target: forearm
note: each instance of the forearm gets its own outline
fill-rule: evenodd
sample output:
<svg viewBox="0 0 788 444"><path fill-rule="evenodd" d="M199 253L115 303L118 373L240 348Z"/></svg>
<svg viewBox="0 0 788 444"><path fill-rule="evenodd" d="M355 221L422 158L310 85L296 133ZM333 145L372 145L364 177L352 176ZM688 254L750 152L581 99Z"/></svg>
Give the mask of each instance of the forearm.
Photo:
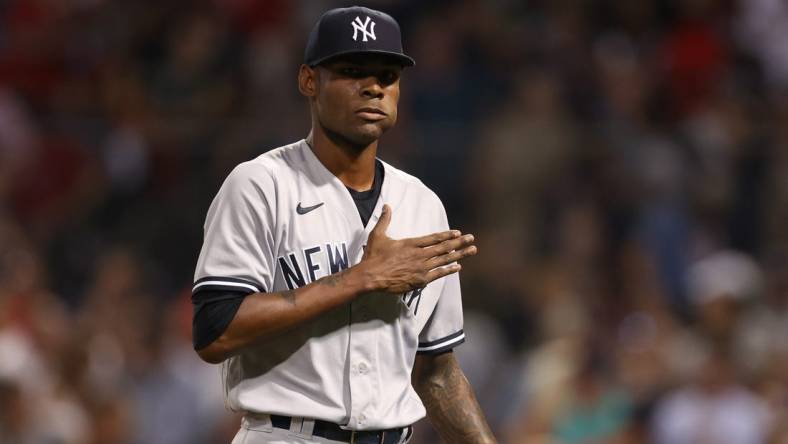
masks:
<svg viewBox="0 0 788 444"><path fill-rule="evenodd" d="M232 320L223 333L209 345L197 351L201 358L207 362L216 363L236 354L242 349L254 343L265 340L313 319L325 312L349 302L361 294L372 290L364 273L363 266L356 266L342 272L322 278L303 287L288 291L265 293L256 293L245 297Z"/></svg>
<svg viewBox="0 0 788 444"><path fill-rule="evenodd" d="M414 386L426 408L429 419L438 431L445 442L460 444L482 444L497 443L492 433L470 385L452 353L446 353L436 357L417 359L417 363L414 369Z"/></svg>

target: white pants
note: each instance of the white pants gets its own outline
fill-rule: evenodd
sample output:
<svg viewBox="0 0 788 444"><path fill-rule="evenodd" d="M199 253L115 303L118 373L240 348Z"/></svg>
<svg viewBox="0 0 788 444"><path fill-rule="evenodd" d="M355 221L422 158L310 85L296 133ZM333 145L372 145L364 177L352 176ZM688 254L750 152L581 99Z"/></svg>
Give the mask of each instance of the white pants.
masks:
<svg viewBox="0 0 788 444"><path fill-rule="evenodd" d="M275 428L271 425L270 418L266 415L257 415L253 416L247 415L242 419L241 427L231 444L346 444L341 441L336 441L317 436L312 435L314 424L313 420L298 418L293 418L291 425L290 430ZM410 441L411 435L406 437L404 432L399 444L405 444Z"/></svg>

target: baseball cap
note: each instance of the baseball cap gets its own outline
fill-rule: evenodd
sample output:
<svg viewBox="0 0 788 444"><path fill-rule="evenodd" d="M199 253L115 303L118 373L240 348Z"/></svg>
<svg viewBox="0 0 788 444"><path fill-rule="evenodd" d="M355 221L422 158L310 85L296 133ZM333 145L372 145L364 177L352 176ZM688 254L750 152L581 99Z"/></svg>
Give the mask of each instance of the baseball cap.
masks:
<svg viewBox="0 0 788 444"><path fill-rule="evenodd" d="M331 9L322 15L311 31L306 47L304 58L304 63L310 66L314 66L334 57L347 54L365 53L386 55L396 59L404 66L415 66L414 59L404 54L402 46L400 28L396 20L386 13L360 6Z"/></svg>

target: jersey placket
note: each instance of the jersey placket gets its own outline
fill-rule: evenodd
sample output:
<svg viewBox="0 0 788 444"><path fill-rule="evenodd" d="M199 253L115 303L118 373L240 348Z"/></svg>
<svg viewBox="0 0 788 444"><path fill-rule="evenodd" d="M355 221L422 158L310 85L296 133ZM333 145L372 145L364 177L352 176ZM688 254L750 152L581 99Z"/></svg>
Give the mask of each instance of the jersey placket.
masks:
<svg viewBox="0 0 788 444"><path fill-rule="evenodd" d="M364 429L370 416L374 414L377 407L375 400L380 398L382 392L379 383L383 379L377 364L378 360L376 355L378 348L379 333L381 320L377 319L373 316L375 308L368 305L375 298L362 297L350 303L351 319L348 327L349 361L349 373L348 377L351 403L350 407L348 427L352 429ZM363 229L362 247L355 258L354 264L359 262L363 256L363 249L370 233L379 219L383 204L387 196L388 183L384 175L380 194L367 224ZM348 191L346 198L352 202L352 197ZM384 298L390 295L379 295Z"/></svg>
<svg viewBox="0 0 788 444"><path fill-rule="evenodd" d="M351 406L348 426L353 429L364 429L368 418L376 408L374 401L380 394L378 369L376 365L377 360L375 355L377 336L375 323L380 321L370 320L370 310L362 304L354 303L351 307L351 322L349 326L349 382Z"/></svg>

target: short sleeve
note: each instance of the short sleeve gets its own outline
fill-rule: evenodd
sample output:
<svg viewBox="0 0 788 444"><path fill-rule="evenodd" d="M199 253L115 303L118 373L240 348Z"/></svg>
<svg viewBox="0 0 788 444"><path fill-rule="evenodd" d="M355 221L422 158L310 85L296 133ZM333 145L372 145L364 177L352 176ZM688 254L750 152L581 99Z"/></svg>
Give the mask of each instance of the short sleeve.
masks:
<svg viewBox="0 0 788 444"><path fill-rule="evenodd" d="M275 202L273 180L266 170L248 162L238 166L230 173L212 202L208 211L204 227L204 239L194 276L193 294L203 290L250 293L263 292L272 285L274 238L272 229L274 221L272 207Z"/></svg>
<svg viewBox="0 0 788 444"><path fill-rule="evenodd" d="M463 329L463 313L459 274L454 273L443 278L443 287L433 312L421 332L419 338L417 353L422 354L436 354L452 349L465 341L465 335ZM445 230L449 228L444 208L439 202L441 222L437 230Z"/></svg>
<svg viewBox="0 0 788 444"><path fill-rule="evenodd" d="M417 353L426 354L435 354L449 350L463 343L465 339L463 328L463 316L459 281L458 274L456 273L446 277L442 292L434 310L420 334Z"/></svg>

